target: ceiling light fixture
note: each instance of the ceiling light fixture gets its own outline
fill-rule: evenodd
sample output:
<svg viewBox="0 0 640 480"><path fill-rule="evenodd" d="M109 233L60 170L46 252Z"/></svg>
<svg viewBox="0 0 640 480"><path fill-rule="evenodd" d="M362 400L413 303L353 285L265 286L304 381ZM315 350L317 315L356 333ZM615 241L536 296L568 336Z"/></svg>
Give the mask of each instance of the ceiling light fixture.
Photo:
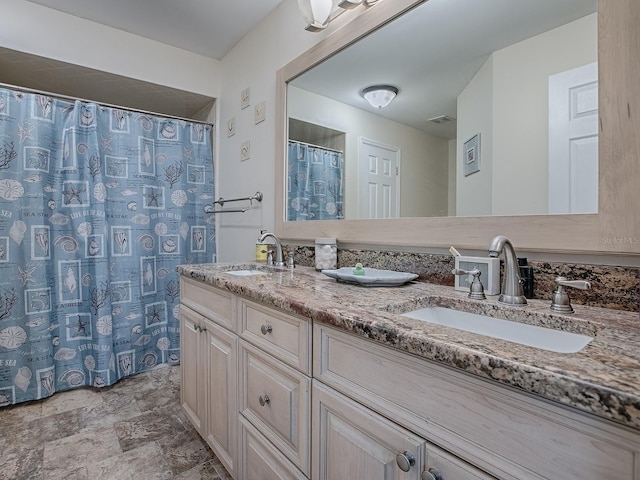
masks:
<svg viewBox="0 0 640 480"><path fill-rule="evenodd" d="M323 29L333 20L346 11L354 8L360 5L364 5L369 7L381 0L298 0L298 6L307 24L306 31L317 32Z"/></svg>
<svg viewBox="0 0 640 480"><path fill-rule="evenodd" d="M380 109L387 106L395 98L399 91L396 87L389 85L375 85L363 89L360 94L374 107Z"/></svg>

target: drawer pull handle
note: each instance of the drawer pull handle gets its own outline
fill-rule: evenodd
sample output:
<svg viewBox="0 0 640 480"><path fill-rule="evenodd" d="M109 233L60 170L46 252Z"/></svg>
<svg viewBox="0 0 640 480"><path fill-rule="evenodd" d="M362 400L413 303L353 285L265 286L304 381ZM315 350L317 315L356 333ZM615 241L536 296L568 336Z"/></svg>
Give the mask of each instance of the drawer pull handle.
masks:
<svg viewBox="0 0 640 480"><path fill-rule="evenodd" d="M410 472L411 467L415 465L415 456L411 452L405 451L405 452L397 454L396 459L397 464L400 469L405 472Z"/></svg>
<svg viewBox="0 0 640 480"><path fill-rule="evenodd" d="M421 480L444 480L444 478L441 472L436 468L431 468L427 471L424 471L421 476Z"/></svg>
<svg viewBox="0 0 640 480"><path fill-rule="evenodd" d="M261 326L261 333L264 335L266 335L272 332L273 328L271 324L267 323Z"/></svg>
<svg viewBox="0 0 640 480"><path fill-rule="evenodd" d="M259 396L259 401L260 405L264 407L266 405L270 403L270 399L268 395L266 394Z"/></svg>

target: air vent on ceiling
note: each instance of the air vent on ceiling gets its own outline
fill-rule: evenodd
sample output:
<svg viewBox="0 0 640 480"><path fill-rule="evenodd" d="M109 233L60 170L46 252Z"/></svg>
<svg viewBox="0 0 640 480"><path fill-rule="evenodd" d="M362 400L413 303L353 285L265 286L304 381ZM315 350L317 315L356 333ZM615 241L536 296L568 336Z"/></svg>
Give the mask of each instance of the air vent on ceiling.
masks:
<svg viewBox="0 0 640 480"><path fill-rule="evenodd" d="M438 124L449 123L447 122L455 121L455 119L447 115L441 115L428 119L428 121Z"/></svg>

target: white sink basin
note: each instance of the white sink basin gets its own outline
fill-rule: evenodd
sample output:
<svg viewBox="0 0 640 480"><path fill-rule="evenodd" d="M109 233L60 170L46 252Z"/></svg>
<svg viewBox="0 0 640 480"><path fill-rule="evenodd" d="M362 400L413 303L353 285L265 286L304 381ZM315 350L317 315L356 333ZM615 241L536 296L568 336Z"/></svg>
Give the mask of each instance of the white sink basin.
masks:
<svg viewBox="0 0 640 480"><path fill-rule="evenodd" d="M249 270L232 270L224 272L232 275L239 276L246 276L261 275L266 274L266 272L259 270L255 270L251 269Z"/></svg>
<svg viewBox="0 0 640 480"><path fill-rule="evenodd" d="M562 331L494 318L478 314L459 311L441 307L427 307L415 311L404 313L403 316L431 323L492 337L559 353L575 353L583 349L594 338L586 335Z"/></svg>

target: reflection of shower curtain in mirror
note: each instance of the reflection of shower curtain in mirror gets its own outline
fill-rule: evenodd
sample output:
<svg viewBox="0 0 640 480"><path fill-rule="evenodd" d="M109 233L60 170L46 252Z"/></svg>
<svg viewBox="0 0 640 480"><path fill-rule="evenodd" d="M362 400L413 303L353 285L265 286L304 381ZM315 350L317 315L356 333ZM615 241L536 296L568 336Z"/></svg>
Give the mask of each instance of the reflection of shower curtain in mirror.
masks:
<svg viewBox="0 0 640 480"><path fill-rule="evenodd" d="M344 166L343 153L328 149L290 140L288 146L287 221L314 220L344 219L343 194L343 178Z"/></svg>
<svg viewBox="0 0 640 480"><path fill-rule="evenodd" d="M211 261L215 248L214 226L203 214L203 204L214 198L211 126L143 114L77 101L73 102L0 88L0 406L46 397L55 392L85 385L107 386L121 378L150 368L160 363L179 363L179 278L175 268L179 263Z"/></svg>

